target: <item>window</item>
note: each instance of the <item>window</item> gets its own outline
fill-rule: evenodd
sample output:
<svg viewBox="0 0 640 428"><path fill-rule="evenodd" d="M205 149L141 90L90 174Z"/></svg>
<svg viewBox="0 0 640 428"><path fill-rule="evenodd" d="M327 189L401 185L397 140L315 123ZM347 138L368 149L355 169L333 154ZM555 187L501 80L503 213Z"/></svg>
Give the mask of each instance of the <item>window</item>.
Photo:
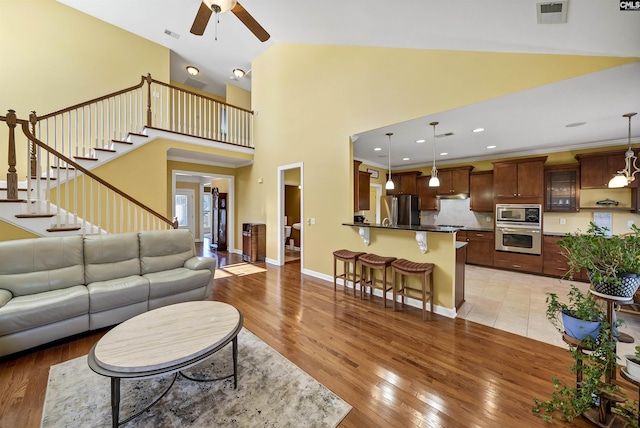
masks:
<svg viewBox="0 0 640 428"><path fill-rule="evenodd" d="M211 227L211 205L212 195L209 193L204 193L203 196L202 208L203 212L203 228L208 231Z"/></svg>
<svg viewBox="0 0 640 428"><path fill-rule="evenodd" d="M178 227L188 227L188 196L184 194L177 194L175 201L175 208L176 216L178 220Z"/></svg>

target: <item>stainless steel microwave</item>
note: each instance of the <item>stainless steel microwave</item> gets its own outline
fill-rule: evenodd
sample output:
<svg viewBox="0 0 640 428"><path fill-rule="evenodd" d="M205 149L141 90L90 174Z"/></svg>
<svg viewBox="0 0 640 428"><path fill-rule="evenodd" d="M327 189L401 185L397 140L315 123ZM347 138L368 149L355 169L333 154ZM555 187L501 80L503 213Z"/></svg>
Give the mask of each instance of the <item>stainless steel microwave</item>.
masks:
<svg viewBox="0 0 640 428"><path fill-rule="evenodd" d="M536 228L540 228L542 220L542 208L541 204L496 204L496 226L508 226Z"/></svg>

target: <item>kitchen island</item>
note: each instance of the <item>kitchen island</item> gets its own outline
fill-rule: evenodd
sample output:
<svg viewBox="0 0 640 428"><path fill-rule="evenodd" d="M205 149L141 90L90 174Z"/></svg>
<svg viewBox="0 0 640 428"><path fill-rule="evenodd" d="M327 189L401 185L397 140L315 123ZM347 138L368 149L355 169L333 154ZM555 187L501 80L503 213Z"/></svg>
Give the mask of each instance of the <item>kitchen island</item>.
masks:
<svg viewBox="0 0 640 428"><path fill-rule="evenodd" d="M364 247L351 250L372 253L382 256L391 256L417 262L434 264L434 312L448 317L455 318L457 311L464 301L464 269L466 258L466 242L456 242L456 233L463 229L458 227L428 225L420 226L399 225L395 226L384 226L380 224L351 222L341 224L352 228L357 231L363 241ZM421 301L409 298L407 302L410 306L421 307Z"/></svg>

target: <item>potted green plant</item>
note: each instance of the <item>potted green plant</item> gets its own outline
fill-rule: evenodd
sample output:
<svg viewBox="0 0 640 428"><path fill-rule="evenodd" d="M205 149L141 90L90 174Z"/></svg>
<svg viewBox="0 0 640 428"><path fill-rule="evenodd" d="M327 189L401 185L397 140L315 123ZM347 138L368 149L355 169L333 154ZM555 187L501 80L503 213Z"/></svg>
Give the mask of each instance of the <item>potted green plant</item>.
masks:
<svg viewBox="0 0 640 428"><path fill-rule="evenodd" d="M591 222L585 234L579 231L565 235L558 243L566 252L569 268L567 275L572 280L574 274L585 268L588 272L590 280L596 292L631 299L640 285L640 229L635 225L631 225L631 232L626 234L608 236L608 229Z"/></svg>
<svg viewBox="0 0 640 428"><path fill-rule="evenodd" d="M626 362L626 371L629 376L634 379L640 380L640 346L635 346L635 354L630 354L624 355Z"/></svg>
<svg viewBox="0 0 640 428"><path fill-rule="evenodd" d="M565 333L567 328L561 321L562 313L590 320L601 320L597 334L588 335L578 343L569 341L569 350L574 360L569 369L571 373L582 373L578 377L576 383L566 384L557 377L552 378L554 389L549 400L544 401L534 398L533 413L548 422L557 417L570 421L583 414L589 419L594 421L601 417L597 408L603 398L617 397L617 403L611 403L611 413L607 417L609 422L616 415L627 422L626 426L638 428L638 403L627 399L616 384L608 382L612 371L616 369L617 356L615 339L612 338L612 326L606 320L605 313L596 299L590 294L584 294L573 284L568 295L568 303L561 302L555 293L547 293L547 317L560 333ZM640 346L636 349L640 354ZM619 320L614 325L621 324Z"/></svg>
<svg viewBox="0 0 640 428"><path fill-rule="evenodd" d="M588 336L595 340L598 336L600 329L601 322L606 319L606 314L601 304L590 294L582 293L579 288L572 284L568 296L568 300L566 303L560 300L556 293L548 293L546 299L547 308L546 313L547 318L560 334L565 333L574 338L581 341Z"/></svg>

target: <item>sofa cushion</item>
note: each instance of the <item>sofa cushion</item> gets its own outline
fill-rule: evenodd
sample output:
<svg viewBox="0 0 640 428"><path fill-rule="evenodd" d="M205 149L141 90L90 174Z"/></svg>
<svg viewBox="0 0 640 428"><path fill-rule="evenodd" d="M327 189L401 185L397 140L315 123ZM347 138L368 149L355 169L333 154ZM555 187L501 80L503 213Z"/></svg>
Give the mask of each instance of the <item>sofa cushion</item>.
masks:
<svg viewBox="0 0 640 428"><path fill-rule="evenodd" d="M134 275L123 278L118 278L106 281L94 282L87 285L89 292L89 309L90 313L94 313L140 302L146 302L149 297L149 281L143 277L138 275Z"/></svg>
<svg viewBox="0 0 640 428"><path fill-rule="evenodd" d="M0 336L14 333L49 324L87 314L89 307L88 290L83 284L71 287L43 292L37 294L15 297L0 309Z"/></svg>
<svg viewBox="0 0 640 428"><path fill-rule="evenodd" d="M86 236L84 242L85 283L87 284L132 276L133 275L140 275L139 242L137 233L124 233L122 234L100 235Z"/></svg>
<svg viewBox="0 0 640 428"><path fill-rule="evenodd" d="M183 229L174 229L162 231L147 231L139 233L141 273L145 274L157 272L183 267L185 262L195 255L194 239L189 230Z"/></svg>
<svg viewBox="0 0 640 428"><path fill-rule="evenodd" d="M0 289L5 289L11 292L14 297L29 295L59 289L64 289L84 283L83 240L82 236L67 236L65 237L49 237L0 242Z"/></svg>
<svg viewBox="0 0 640 428"><path fill-rule="evenodd" d="M143 275L149 282L150 288L149 293L150 299L176 294L195 289L207 286L210 280L212 274L208 269L195 271L185 268L179 268L160 272L151 273Z"/></svg>
<svg viewBox="0 0 640 428"><path fill-rule="evenodd" d="M4 306L7 303L12 299L12 294L10 291L2 289L0 289L0 307Z"/></svg>

